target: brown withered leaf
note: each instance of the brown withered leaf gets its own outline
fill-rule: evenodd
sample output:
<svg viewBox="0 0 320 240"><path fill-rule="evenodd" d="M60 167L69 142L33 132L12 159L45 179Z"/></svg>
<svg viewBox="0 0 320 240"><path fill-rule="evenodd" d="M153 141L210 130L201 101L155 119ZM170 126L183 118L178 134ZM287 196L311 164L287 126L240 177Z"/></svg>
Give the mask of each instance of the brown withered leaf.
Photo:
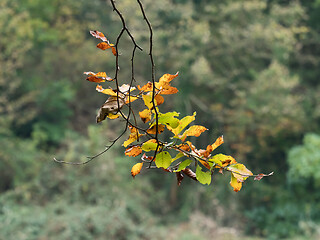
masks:
<svg viewBox="0 0 320 240"><path fill-rule="evenodd" d="M139 174L142 168L143 164L142 162L140 163L138 163L133 166L131 170L131 174L133 178L134 177Z"/></svg>
<svg viewBox="0 0 320 240"><path fill-rule="evenodd" d="M97 124L98 123L106 119L107 115L110 119L109 115L110 116L109 114L114 115L121 109L125 102L124 99L119 98L119 106L118 104L117 97L115 96L110 96L106 101L101 107L98 112L96 119Z"/></svg>
<svg viewBox="0 0 320 240"><path fill-rule="evenodd" d="M183 173L189 177L196 181L198 181L196 177L196 174L189 168L184 168L186 169L182 170Z"/></svg>
<svg viewBox="0 0 320 240"><path fill-rule="evenodd" d="M125 151L125 155L128 156L135 157L141 154L142 152L142 150L140 146L134 146L127 148Z"/></svg>
<svg viewBox="0 0 320 240"><path fill-rule="evenodd" d="M181 172L181 171L177 172L176 171L177 185L180 186L182 181L184 177L182 173Z"/></svg>

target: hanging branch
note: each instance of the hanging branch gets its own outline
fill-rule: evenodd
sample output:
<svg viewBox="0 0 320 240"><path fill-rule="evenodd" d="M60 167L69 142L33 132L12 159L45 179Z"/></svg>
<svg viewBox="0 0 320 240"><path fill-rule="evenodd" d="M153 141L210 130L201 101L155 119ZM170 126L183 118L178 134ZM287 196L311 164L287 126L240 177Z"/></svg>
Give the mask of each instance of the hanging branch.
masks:
<svg viewBox="0 0 320 240"><path fill-rule="evenodd" d="M218 170L219 173L228 172L231 174L231 179L230 184L236 192L240 190L244 181L251 176L256 180L260 180L264 177L270 176L274 173L264 174L254 174L243 165L239 163L231 156L225 155L220 153L212 154L224 141L223 137L218 137L214 143L207 146L206 149L198 149L186 138L190 137L199 137L202 133L208 129L199 125L193 125L186 129L186 127L195 121L196 113L190 116L186 116L178 119L179 113L174 112L161 113L159 107L164 101L164 96L177 93L179 90L171 85L171 81L178 77L178 72L175 74L164 74L157 82L155 74L155 66L153 54L153 30L141 0L136 0L149 32L149 58L151 66L151 81L142 86L139 85L135 86L135 70L134 66L136 49L142 50L131 33L122 14L117 7L114 0L110 0L113 10L119 17L122 23L122 27L116 39L116 43L112 44L108 41L104 34L98 31L90 31L90 35L102 41L96 46L103 50L111 49L115 59L115 75L113 79L107 76L105 72L96 73L90 72L83 73L88 76L86 80L97 83L110 82L115 82L116 89L107 88L97 85L96 90L101 93L109 95L106 101L99 110L97 118L98 123L108 118L115 122L119 118L125 121L124 129L118 137L112 141L104 150L93 156L89 157L87 161L83 162L71 162L61 161L54 158L55 162L77 165L81 165L86 164L107 152L130 129L130 134L128 138L122 145L126 148L125 153L126 156L135 157L142 155L138 162L132 167L131 172L133 177L140 173L144 163L147 164L146 169L160 169L170 173L175 173L178 186L182 182L184 175L203 184L210 184L212 175ZM133 46L131 57L131 79L128 84L119 85L119 74L120 70L119 61L120 56L119 51L120 41L126 32ZM144 110L136 114L132 103L137 100L142 101L146 107ZM158 138L163 131L167 131L172 134L171 142L166 142ZM128 106L128 111L127 116L122 110L122 106ZM141 127L136 116L139 116L145 127ZM140 91L135 94L131 93L136 90ZM176 153L175 157L170 155Z"/></svg>

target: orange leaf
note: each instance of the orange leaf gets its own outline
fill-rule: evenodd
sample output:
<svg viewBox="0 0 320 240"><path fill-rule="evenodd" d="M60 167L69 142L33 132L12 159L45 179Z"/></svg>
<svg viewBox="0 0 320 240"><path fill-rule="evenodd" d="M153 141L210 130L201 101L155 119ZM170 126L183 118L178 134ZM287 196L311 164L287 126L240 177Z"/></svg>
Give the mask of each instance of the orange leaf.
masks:
<svg viewBox="0 0 320 240"><path fill-rule="evenodd" d="M171 86L166 89L161 90L160 93L160 94L164 95L168 95L177 93L178 91L178 89L174 87Z"/></svg>
<svg viewBox="0 0 320 240"><path fill-rule="evenodd" d="M201 160L199 160L199 161L202 165L208 169L210 169L211 168L209 164L205 161Z"/></svg>
<svg viewBox="0 0 320 240"><path fill-rule="evenodd" d="M103 41L103 42L100 43L96 46L99 48L103 50L105 50L109 48L112 48L112 51L115 56L117 55L116 48L115 50L114 44L110 44L106 37L105 38L104 34L98 31L90 31L90 34L95 37Z"/></svg>
<svg viewBox="0 0 320 240"><path fill-rule="evenodd" d="M141 87L140 86L139 84L137 87L140 91L147 91L145 92L149 91L152 91L153 90L152 86L153 88L153 84L150 82L148 82L148 83Z"/></svg>
<svg viewBox="0 0 320 240"><path fill-rule="evenodd" d="M98 82L96 83L105 82L106 80L108 81L112 81L113 79L107 76L108 75L104 72L100 72L96 73L92 72L84 72L85 75L87 75L89 76L85 79L92 82Z"/></svg>
<svg viewBox="0 0 320 240"><path fill-rule="evenodd" d="M112 49L112 53L116 56L117 54L116 50L113 44L109 44L105 42L100 42L102 43L97 44L97 48L102 49L100 50L105 50L110 48Z"/></svg>
<svg viewBox="0 0 320 240"><path fill-rule="evenodd" d="M128 156L135 157L142 153L142 150L140 146L135 146L128 148L127 150L126 148L125 155Z"/></svg>
<svg viewBox="0 0 320 240"><path fill-rule="evenodd" d="M151 120L151 113L149 109L144 109L143 111L139 112L139 115L142 121L145 123Z"/></svg>
<svg viewBox="0 0 320 240"><path fill-rule="evenodd" d="M169 82L173 80L174 78L178 76L179 72L178 72L174 75L169 74L165 74L160 78L159 82Z"/></svg>
<svg viewBox="0 0 320 240"><path fill-rule="evenodd" d="M156 134L156 125L152 126L149 130L148 128L147 133L152 134ZM161 124L159 125L158 126L158 133L162 133L164 131L165 127L165 125Z"/></svg>
<svg viewBox="0 0 320 240"><path fill-rule="evenodd" d="M138 163L136 164L132 167L131 172L132 177L134 177L138 174L139 174L142 168L143 164L144 163Z"/></svg>
<svg viewBox="0 0 320 240"><path fill-rule="evenodd" d="M155 99L157 103L157 105L161 105L164 101L164 98L162 96L158 94L158 95L155 96Z"/></svg>

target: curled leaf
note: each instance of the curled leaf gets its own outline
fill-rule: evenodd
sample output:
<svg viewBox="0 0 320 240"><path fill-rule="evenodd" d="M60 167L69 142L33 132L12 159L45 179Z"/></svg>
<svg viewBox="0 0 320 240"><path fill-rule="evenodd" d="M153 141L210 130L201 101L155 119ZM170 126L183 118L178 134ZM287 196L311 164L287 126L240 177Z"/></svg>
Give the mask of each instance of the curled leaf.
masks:
<svg viewBox="0 0 320 240"><path fill-rule="evenodd" d="M96 119L97 124L98 123L102 121L107 117L111 119L114 119L119 117L120 116L115 114L121 109L124 104L124 100L120 98L119 99L117 102L117 97L111 95L101 107L98 112ZM118 117L115 117L116 116Z"/></svg>
<svg viewBox="0 0 320 240"><path fill-rule="evenodd" d="M171 74L164 74L159 80L159 82L170 82L175 78L178 76L179 72L177 72L177 73L173 75Z"/></svg>
<svg viewBox="0 0 320 240"><path fill-rule="evenodd" d="M237 178L234 177L232 173L231 175L231 179L230 184L233 188L234 191L236 192L240 191L240 190L242 187L242 182L238 181Z"/></svg>
<svg viewBox="0 0 320 240"><path fill-rule="evenodd" d="M100 85L97 85L96 87L96 91L112 96L117 96L117 93L112 90L111 88L105 89Z"/></svg>
<svg viewBox="0 0 320 240"><path fill-rule="evenodd" d="M196 177L196 175L190 168L186 168L181 171L187 176L191 178L196 181L198 181Z"/></svg>
<svg viewBox="0 0 320 240"><path fill-rule="evenodd" d="M128 156L135 157L141 154L142 152L142 150L140 146L135 146L131 147L125 150L125 155Z"/></svg>
<svg viewBox="0 0 320 240"><path fill-rule="evenodd" d="M84 74L88 76L88 77L85 79L89 81L98 83L108 81L112 81L113 79L107 76L108 75L104 72L100 72L96 73L92 72L84 72Z"/></svg>
<svg viewBox="0 0 320 240"><path fill-rule="evenodd" d="M139 174L142 168L143 164L144 163L138 163L136 164L132 167L131 172L132 177L134 177L138 174Z"/></svg>
<svg viewBox="0 0 320 240"><path fill-rule="evenodd" d="M115 56L117 55L116 48L115 50L114 44L110 44L109 42L103 33L95 30L94 31L90 31L90 34L94 37L103 41L103 42L100 43L96 46L99 48L103 50L105 50L111 48L112 48L112 51Z"/></svg>
<svg viewBox="0 0 320 240"><path fill-rule="evenodd" d="M182 173L179 171L180 172L176 172L177 183L179 187L180 186L182 181L184 177Z"/></svg>

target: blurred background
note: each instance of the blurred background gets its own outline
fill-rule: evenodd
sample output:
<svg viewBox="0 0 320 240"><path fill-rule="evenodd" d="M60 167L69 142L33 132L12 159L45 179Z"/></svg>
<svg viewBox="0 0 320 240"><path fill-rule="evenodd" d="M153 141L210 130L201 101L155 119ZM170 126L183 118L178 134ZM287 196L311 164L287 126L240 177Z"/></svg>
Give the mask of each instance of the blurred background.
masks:
<svg viewBox="0 0 320 240"><path fill-rule="evenodd" d="M197 111L196 123L211 129L196 141L197 147L204 148L222 134L226 142L218 151L233 156L254 172L276 172L273 176L259 181L247 180L240 192L235 193L229 185L230 175L215 175L211 186L202 186L186 178L178 188L174 176L158 170L144 171L133 180L129 170L138 160L124 156L124 149L119 142L108 152L89 164L82 166L63 165L53 162L53 157L67 161L85 161L87 156L97 153L123 130L109 119L99 125L95 124L96 111L107 98L95 91L95 84L86 81L83 71L105 72L110 76L114 75L114 55L95 48L98 41L90 36L89 30L100 30L114 44L122 24L107 0L0 0L0 235L0 239L178 239L216 240L237 239L255 240L266 239L320 239L320 0L290 0L227 0L223 1L205 0L143 0L145 9L154 30L154 53L157 79L163 74L180 72L179 77L172 84L179 89L178 95L166 97L162 112L176 110L183 116ZM135 0L118 0L116 4L126 19L129 28L144 52L137 52L135 66L137 80L145 83L150 80L150 63L148 57L148 30ZM125 83L130 77L130 58L133 44L125 36L120 43L120 79Z"/></svg>

